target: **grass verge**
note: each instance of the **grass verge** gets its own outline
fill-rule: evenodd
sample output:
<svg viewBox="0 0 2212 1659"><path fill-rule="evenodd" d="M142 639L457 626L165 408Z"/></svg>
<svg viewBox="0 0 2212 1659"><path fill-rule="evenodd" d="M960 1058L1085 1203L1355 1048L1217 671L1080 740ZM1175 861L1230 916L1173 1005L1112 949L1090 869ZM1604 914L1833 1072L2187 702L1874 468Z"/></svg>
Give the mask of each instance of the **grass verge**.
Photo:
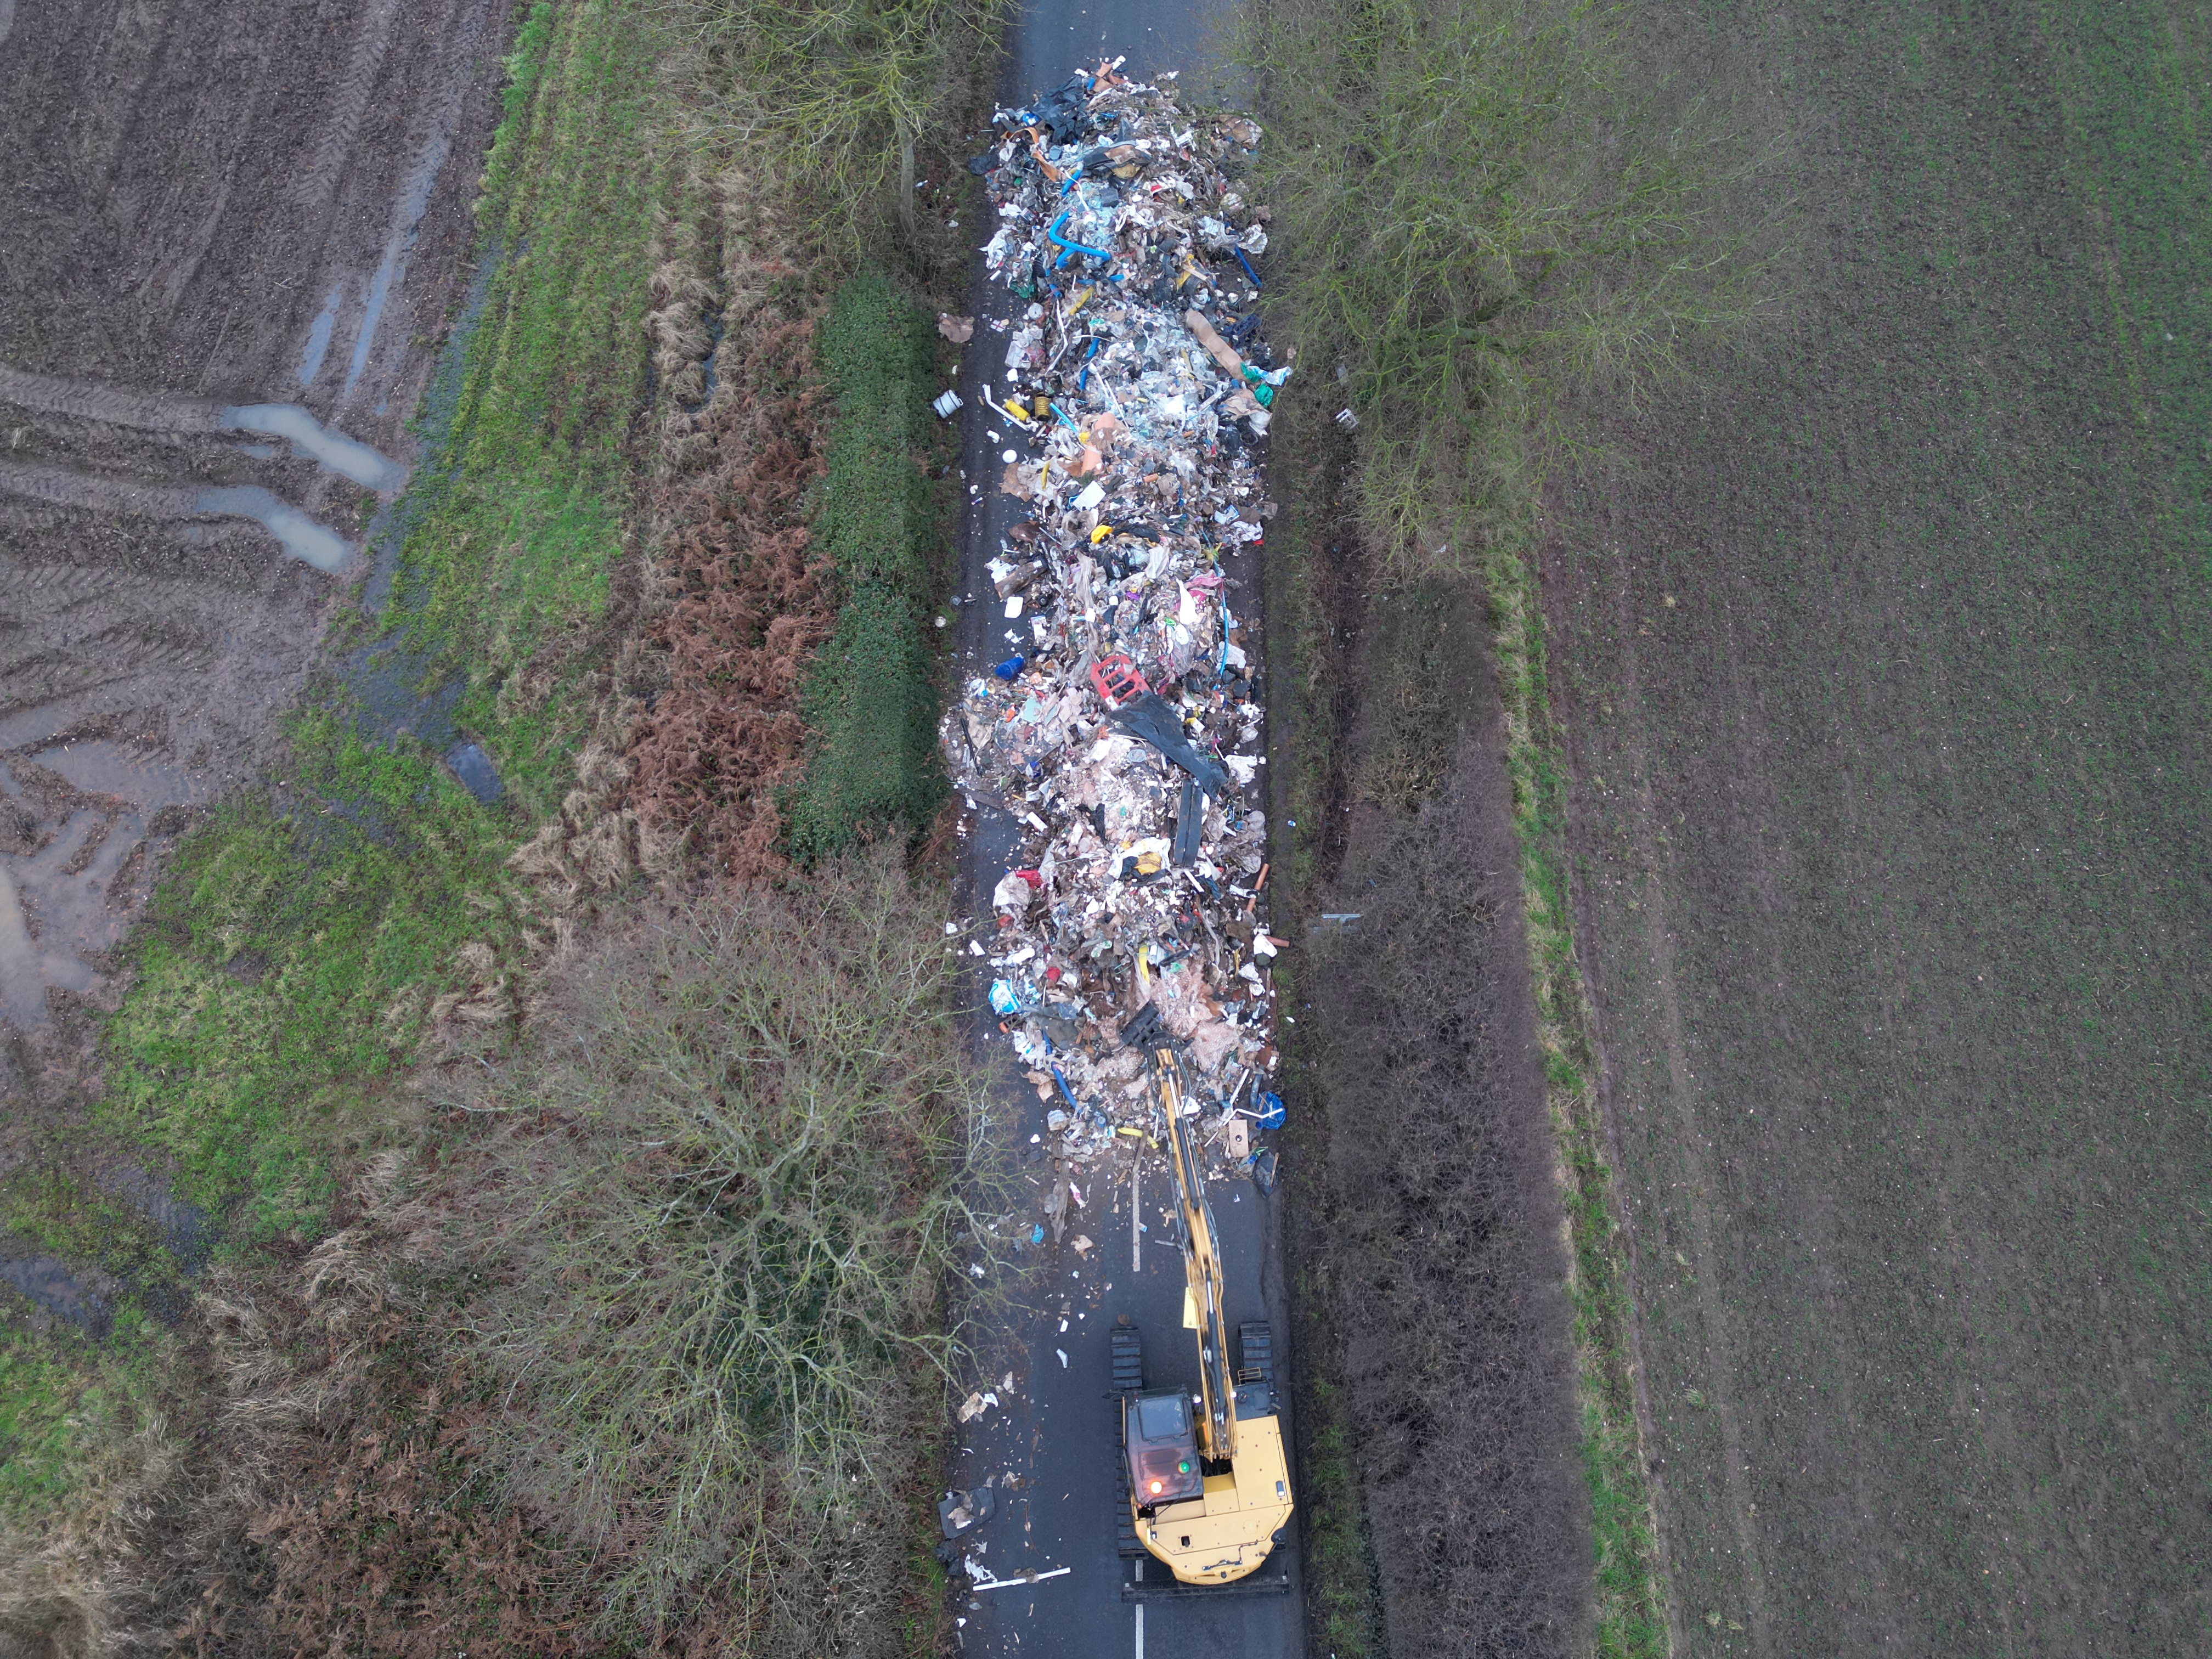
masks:
<svg viewBox="0 0 2212 1659"><path fill-rule="evenodd" d="M1599 1614L1595 1651L1609 1659L1665 1654L1670 1650L1654 1511L1646 1479L1634 1383L1634 1345L1626 1250L1616 1218L1601 1101L1594 1017L1576 955L1567 882L1564 761L1550 718L1533 535L1494 539L1485 551L1483 581L1493 622L1492 645L1505 715L1506 756L1518 842L1520 885L1544 1062L1547 1098L1560 1161L1572 1264L1569 1285L1579 1371L1583 1470L1590 1497Z"/></svg>
<svg viewBox="0 0 2212 1659"><path fill-rule="evenodd" d="M791 846L808 860L838 853L873 826L910 838L928 826L946 788L935 740L939 699L927 622L944 558L944 491L930 481L929 458L944 447L926 412L935 376L936 337L932 316L877 271L861 271L841 286L820 332L819 357L837 407L823 476L817 486L812 533L843 592L834 629L817 656L802 698L811 738L805 774L785 801Z"/></svg>

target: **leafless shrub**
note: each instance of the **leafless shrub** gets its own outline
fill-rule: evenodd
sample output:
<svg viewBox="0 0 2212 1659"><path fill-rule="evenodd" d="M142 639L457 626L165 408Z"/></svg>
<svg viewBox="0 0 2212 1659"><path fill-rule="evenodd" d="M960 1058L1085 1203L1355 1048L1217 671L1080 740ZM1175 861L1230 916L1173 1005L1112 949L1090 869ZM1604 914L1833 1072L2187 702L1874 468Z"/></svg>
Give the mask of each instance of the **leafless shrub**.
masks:
<svg viewBox="0 0 2212 1659"><path fill-rule="evenodd" d="M952 1239L971 1224L951 1174L965 1154L973 1097L950 1028L941 910L913 891L896 859L882 853L850 860L801 885L722 890L603 937L551 981L532 1042L453 1099L457 1109L503 1119L491 1147L467 1161L465 1251L496 1286L473 1305L465 1349L500 1382L502 1404L483 1431L507 1494L600 1564L603 1629L653 1629L706 1590L729 1586L746 1626L774 1651L815 1650L866 1596L866 1573L824 1573L823 1564L882 1547L885 1495L908 1478L912 1413L951 1358L937 1307Z"/></svg>

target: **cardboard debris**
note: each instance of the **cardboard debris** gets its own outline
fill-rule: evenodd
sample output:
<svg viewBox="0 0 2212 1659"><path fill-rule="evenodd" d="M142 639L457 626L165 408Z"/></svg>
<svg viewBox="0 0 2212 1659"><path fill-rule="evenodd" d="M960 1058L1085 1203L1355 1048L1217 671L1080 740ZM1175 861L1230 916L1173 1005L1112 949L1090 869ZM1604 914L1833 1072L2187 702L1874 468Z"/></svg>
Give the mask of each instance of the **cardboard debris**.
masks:
<svg viewBox="0 0 2212 1659"><path fill-rule="evenodd" d="M1267 935L1261 696L1237 610L1246 599L1223 555L1261 539L1269 516L1257 452L1289 368L1276 367L1253 312L1267 211L1246 201L1235 174L1262 134L1252 121L1186 119L1167 89L1121 77L1118 61L1077 74L1029 108L996 112L997 145L969 165L984 178L999 227L982 251L994 281L1010 291L1012 316L982 319L1005 343L981 347L976 405L1004 464L1000 489L1028 506L990 567L1014 654L966 684L941 733L955 779L969 799L1005 808L1024 836L995 888L992 1000L1050 1114L1044 1221L1061 1237L1085 1161L1145 1145L1159 1128L1152 1090L1119 1036L1125 1021L1151 1003L1184 1048L1193 1103L1218 1119L1251 1079L1275 1072L1273 939ZM1250 1151L1224 1133L1210 1143L1216 1158Z"/></svg>
<svg viewBox="0 0 2212 1659"><path fill-rule="evenodd" d="M981 1416L986 1410L999 1405L999 1399L995 1392L979 1393L972 1391L957 1413L959 1421L965 1423Z"/></svg>

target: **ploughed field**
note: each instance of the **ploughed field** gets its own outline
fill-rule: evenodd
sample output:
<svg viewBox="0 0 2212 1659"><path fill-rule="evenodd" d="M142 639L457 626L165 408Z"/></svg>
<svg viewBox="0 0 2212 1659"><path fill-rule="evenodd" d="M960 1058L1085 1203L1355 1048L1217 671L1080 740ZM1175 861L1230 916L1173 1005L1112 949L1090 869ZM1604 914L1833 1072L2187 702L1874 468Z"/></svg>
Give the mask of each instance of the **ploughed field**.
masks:
<svg viewBox="0 0 2212 1659"><path fill-rule="evenodd" d="M1553 663L1571 743L1580 931L1598 1012L1679 1650L1696 1654L2184 1654L2212 1646L2208 1234L2206 593L2212 427L2212 19L2198 7L2080 0L2042 6L1788 5L1743 28L1790 118L1803 252L1794 315L1641 415L1595 417L1616 460L1555 493L1546 567Z"/></svg>

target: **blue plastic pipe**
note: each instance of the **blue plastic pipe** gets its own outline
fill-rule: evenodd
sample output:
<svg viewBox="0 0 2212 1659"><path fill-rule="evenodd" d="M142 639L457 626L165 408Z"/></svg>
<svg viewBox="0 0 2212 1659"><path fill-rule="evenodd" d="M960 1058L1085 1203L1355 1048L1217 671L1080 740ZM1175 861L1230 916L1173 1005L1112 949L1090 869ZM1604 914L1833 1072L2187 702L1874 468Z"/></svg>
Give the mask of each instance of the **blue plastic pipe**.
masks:
<svg viewBox="0 0 2212 1659"><path fill-rule="evenodd" d="M1110 263L1113 257L1110 252L1080 244L1061 236L1059 233L1073 213L1069 210L1062 213L1048 229L1048 239L1065 251L1055 260L1054 269L1058 270L1075 252L1097 258L1104 263Z"/></svg>

